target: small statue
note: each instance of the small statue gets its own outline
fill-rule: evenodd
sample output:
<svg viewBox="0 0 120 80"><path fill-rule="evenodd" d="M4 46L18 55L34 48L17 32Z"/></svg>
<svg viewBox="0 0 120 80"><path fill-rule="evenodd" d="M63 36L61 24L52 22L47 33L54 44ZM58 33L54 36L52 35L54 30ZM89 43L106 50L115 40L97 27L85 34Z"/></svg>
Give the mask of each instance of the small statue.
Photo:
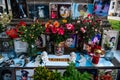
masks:
<svg viewBox="0 0 120 80"><path fill-rule="evenodd" d="M40 59L41 61L40 55L36 55L38 56L35 58L34 66L36 67L40 66Z"/></svg>
<svg viewBox="0 0 120 80"><path fill-rule="evenodd" d="M82 55L80 55L80 60L78 60L80 66L85 66L86 64L86 58Z"/></svg>
<svg viewBox="0 0 120 80"><path fill-rule="evenodd" d="M48 58L48 53L45 51L43 51L41 55L41 58L44 64L48 62L49 61Z"/></svg>
<svg viewBox="0 0 120 80"><path fill-rule="evenodd" d="M71 52L70 55L70 59L69 57L70 62L74 62L75 64L76 58L76 53L75 52Z"/></svg>

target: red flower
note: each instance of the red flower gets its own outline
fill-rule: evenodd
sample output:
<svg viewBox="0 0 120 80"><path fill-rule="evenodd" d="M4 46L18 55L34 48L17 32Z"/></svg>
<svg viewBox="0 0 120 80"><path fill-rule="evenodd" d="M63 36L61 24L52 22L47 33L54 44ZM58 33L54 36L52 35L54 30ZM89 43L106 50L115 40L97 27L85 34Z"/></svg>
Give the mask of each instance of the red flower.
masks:
<svg viewBox="0 0 120 80"><path fill-rule="evenodd" d="M18 38L18 33L17 35L18 30L14 28L12 28L8 30L7 29L6 34L12 38Z"/></svg>
<svg viewBox="0 0 120 80"><path fill-rule="evenodd" d="M22 21L20 21L18 25L21 26L26 26L26 22Z"/></svg>
<svg viewBox="0 0 120 80"><path fill-rule="evenodd" d="M66 24L66 28L69 30L72 30L73 32L74 28L74 25L70 23L68 24Z"/></svg>
<svg viewBox="0 0 120 80"><path fill-rule="evenodd" d="M54 27L51 27L52 34L53 32L54 34L57 33L57 28L53 26Z"/></svg>
<svg viewBox="0 0 120 80"><path fill-rule="evenodd" d="M60 35L64 35L64 29L62 28L58 28L58 34Z"/></svg>

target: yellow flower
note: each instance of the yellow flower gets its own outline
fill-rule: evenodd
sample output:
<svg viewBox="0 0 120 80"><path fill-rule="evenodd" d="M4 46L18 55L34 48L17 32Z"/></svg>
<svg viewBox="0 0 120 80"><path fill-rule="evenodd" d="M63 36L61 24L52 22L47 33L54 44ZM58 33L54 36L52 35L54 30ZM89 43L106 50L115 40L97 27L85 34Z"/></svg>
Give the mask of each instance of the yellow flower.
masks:
<svg viewBox="0 0 120 80"><path fill-rule="evenodd" d="M60 25L58 21L56 21L52 24L56 27L59 27Z"/></svg>
<svg viewBox="0 0 120 80"><path fill-rule="evenodd" d="M63 23L67 23L67 20L65 19L62 20Z"/></svg>

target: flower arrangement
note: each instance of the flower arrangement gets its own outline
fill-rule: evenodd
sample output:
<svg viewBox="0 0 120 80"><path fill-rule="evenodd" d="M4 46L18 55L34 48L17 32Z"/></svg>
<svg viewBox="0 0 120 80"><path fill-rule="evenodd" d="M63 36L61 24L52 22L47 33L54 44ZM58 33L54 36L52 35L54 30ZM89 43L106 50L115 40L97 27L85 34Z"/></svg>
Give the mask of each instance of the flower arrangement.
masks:
<svg viewBox="0 0 120 80"><path fill-rule="evenodd" d="M6 29L6 25L9 24L12 18L9 13L8 15L5 11L4 13L0 13L0 33L4 31Z"/></svg>
<svg viewBox="0 0 120 80"><path fill-rule="evenodd" d="M69 32L74 32L74 25L70 23L65 23L68 21L66 20L62 20L61 23L56 20L55 21L49 20L51 21L46 22L45 27L45 33L50 35L55 43L59 43L65 40L65 38L66 40L69 34Z"/></svg>

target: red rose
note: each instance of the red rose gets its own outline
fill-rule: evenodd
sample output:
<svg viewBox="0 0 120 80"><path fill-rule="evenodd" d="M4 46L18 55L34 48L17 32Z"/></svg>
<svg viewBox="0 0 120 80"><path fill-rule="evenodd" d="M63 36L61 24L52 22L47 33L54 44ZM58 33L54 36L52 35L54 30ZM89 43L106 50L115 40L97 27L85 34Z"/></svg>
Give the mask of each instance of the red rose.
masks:
<svg viewBox="0 0 120 80"><path fill-rule="evenodd" d="M18 38L18 33L17 35L18 30L14 28L12 28L8 30L7 29L6 33L9 37L14 38Z"/></svg>
<svg viewBox="0 0 120 80"><path fill-rule="evenodd" d="M57 28L55 27L51 27L52 34L53 32L54 34L57 33Z"/></svg>
<svg viewBox="0 0 120 80"><path fill-rule="evenodd" d="M64 29L62 28L58 28L58 34L60 35L64 35Z"/></svg>

